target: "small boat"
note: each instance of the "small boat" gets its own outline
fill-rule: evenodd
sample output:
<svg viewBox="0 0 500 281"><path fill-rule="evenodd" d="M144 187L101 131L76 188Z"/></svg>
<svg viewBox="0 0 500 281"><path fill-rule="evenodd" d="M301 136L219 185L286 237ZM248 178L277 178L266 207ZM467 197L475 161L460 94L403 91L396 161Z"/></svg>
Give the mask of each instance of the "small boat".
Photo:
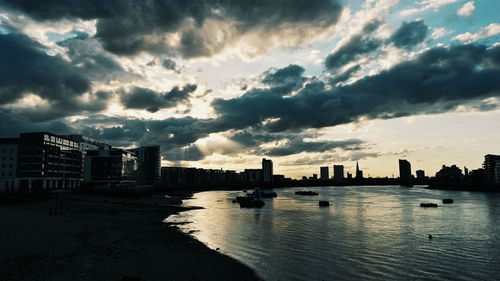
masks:
<svg viewBox="0 0 500 281"><path fill-rule="evenodd" d="M238 203L239 203L241 208L260 208L264 206L265 205L264 201L260 199L255 197L239 196L234 200Z"/></svg>
<svg viewBox="0 0 500 281"><path fill-rule="evenodd" d="M309 191L296 191L295 194L297 195L299 195L314 196L319 194L317 192Z"/></svg>
<svg viewBox="0 0 500 281"><path fill-rule="evenodd" d="M450 204L454 203L454 200L450 198L446 198L442 200L442 203L445 204Z"/></svg>
<svg viewBox="0 0 500 281"><path fill-rule="evenodd" d="M438 204L434 203L422 203L421 202L420 207L428 208L431 207L429 208L434 208L438 207Z"/></svg>
<svg viewBox="0 0 500 281"><path fill-rule="evenodd" d="M319 206L322 207L328 207L330 205L329 202L330 201L319 201Z"/></svg>

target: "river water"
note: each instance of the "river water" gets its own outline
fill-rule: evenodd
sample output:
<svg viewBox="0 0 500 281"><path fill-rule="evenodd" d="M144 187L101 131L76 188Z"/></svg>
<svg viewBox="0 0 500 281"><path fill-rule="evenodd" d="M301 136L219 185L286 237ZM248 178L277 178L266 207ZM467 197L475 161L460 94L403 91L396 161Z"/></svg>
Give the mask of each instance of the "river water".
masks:
<svg viewBox="0 0 500 281"><path fill-rule="evenodd" d="M168 222L190 222L179 226L184 231L190 233L208 246L232 257L251 267L263 280L500 280L500 193L488 193L432 190L416 187L411 188L394 186L316 187L306 189L318 192L320 196L297 196L294 192L305 188L292 188L276 189L279 197L265 200L266 204L262 209L243 209L230 201L239 193L224 191L196 192L194 199L186 200L184 204L190 206L201 206L205 208L181 213L168 218ZM420 202L440 203L438 208L420 208ZM318 200L330 200L330 207L318 207ZM442 198L453 198L456 203L448 205L441 204ZM433 240L428 239L428 234L432 234Z"/></svg>

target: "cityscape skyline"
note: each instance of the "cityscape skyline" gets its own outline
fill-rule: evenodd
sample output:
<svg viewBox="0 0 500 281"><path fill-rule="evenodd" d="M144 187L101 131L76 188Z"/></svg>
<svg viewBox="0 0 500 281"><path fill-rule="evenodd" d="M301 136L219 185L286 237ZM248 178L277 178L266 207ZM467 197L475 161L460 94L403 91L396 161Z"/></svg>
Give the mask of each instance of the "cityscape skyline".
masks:
<svg viewBox="0 0 500 281"><path fill-rule="evenodd" d="M500 155L487 154L481 167L474 169L463 167L463 171L454 164L449 167L444 163L435 176L421 169L412 172L411 163L406 159L399 159L398 176L373 177L364 173L357 160L354 173L350 173L341 163L317 167L319 174L303 175L299 178L292 178L285 174L276 174L272 159L262 158L260 169L245 168L243 171L218 169L208 169L197 167L161 166L161 149L159 145L148 146L129 149L117 148L82 135L71 135L61 136L48 132L21 133L18 138L0 138L0 187L4 190L48 189L59 188L68 189L109 187L124 188L144 188L148 190L159 184L165 187L174 186L220 187L224 185L233 185L237 187L243 184L254 184L266 187L276 187L293 184L293 180L316 181L322 185L329 184L343 185L380 184L411 186L418 184L446 187L450 184L455 184L458 189L461 185L478 188L485 184L498 184L500 180ZM389 179L398 181L372 181L372 179Z"/></svg>

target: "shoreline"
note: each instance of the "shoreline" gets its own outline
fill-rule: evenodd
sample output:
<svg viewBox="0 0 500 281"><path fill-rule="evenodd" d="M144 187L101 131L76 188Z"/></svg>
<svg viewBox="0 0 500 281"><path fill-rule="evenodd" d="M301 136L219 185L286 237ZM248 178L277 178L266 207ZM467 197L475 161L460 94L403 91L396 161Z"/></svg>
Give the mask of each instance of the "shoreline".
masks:
<svg viewBox="0 0 500 281"><path fill-rule="evenodd" d="M50 215L55 205L55 198L15 205L0 205L0 276L0 280L18 281L23 280L124 280L128 277L139 278L134 280L259 280L254 271L240 262L208 247L188 234L184 233L174 225L163 223L164 219L173 214L192 209L168 204L158 206L158 197L153 198L133 199L112 198L83 194L59 194L60 212L57 216Z"/></svg>

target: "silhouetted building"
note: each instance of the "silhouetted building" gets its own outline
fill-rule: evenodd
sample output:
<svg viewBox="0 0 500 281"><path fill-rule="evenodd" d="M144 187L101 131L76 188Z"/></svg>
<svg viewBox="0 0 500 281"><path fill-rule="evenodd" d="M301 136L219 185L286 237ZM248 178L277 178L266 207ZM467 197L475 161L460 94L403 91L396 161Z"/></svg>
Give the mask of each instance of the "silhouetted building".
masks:
<svg viewBox="0 0 500 281"><path fill-rule="evenodd" d="M496 184L500 183L500 155L495 155L489 154L485 156L485 159L483 165L484 170L485 178L488 183L494 183Z"/></svg>
<svg viewBox="0 0 500 281"><path fill-rule="evenodd" d="M161 167L161 177L160 182L167 186L201 186L205 187L217 185L238 183L242 181L235 171L227 170L204 169L188 167Z"/></svg>
<svg viewBox="0 0 500 281"><path fill-rule="evenodd" d="M120 149L112 149L110 150L88 151L85 160L84 180L88 182L90 186L98 188L119 188L123 187L127 188L131 187L135 187L135 181L137 169L137 159L133 153Z"/></svg>
<svg viewBox="0 0 500 281"><path fill-rule="evenodd" d="M348 172L347 173L347 179L352 179L352 174Z"/></svg>
<svg viewBox="0 0 500 281"><path fill-rule="evenodd" d="M81 153L79 149L79 143L71 140L51 133L43 132L38 132L34 133L24 133L20 134L18 150L18 165L17 170L20 190L35 190L61 188L62 189L73 189L79 187L82 176L82 162Z"/></svg>
<svg viewBox="0 0 500 281"><path fill-rule="evenodd" d="M344 166L342 165L335 165L333 166L334 176L334 180L340 181L344 180Z"/></svg>
<svg viewBox="0 0 500 281"><path fill-rule="evenodd" d="M17 189L19 185L19 181L17 177L17 167L18 147L19 139L15 138L0 138L0 191L13 191Z"/></svg>
<svg viewBox="0 0 500 281"><path fill-rule="evenodd" d="M416 172L416 176L418 180L424 180L426 179L425 175L425 171L423 170L417 170Z"/></svg>
<svg viewBox="0 0 500 281"><path fill-rule="evenodd" d="M262 161L262 178L263 182L268 183L269 183L273 181L273 165L272 161L265 158L263 158Z"/></svg>
<svg viewBox="0 0 500 281"><path fill-rule="evenodd" d="M448 167L444 165L443 165L441 170L436 173L435 180L440 183L447 183L451 184L458 183L462 182L462 176L463 178L462 170L455 165Z"/></svg>
<svg viewBox="0 0 500 281"><path fill-rule="evenodd" d="M262 179L263 174L262 169L245 169L243 173L244 175L244 182L247 183L258 183L262 182L263 178Z"/></svg>
<svg viewBox="0 0 500 281"><path fill-rule="evenodd" d="M470 183L475 184L484 184L486 180L485 175L485 170L481 168L480 169L472 170L469 173L467 177L467 181Z"/></svg>
<svg viewBox="0 0 500 281"><path fill-rule="evenodd" d="M273 175L273 182L276 183L281 183L285 182L285 176L283 175Z"/></svg>
<svg viewBox="0 0 500 281"><path fill-rule="evenodd" d="M327 166L323 167L320 167L320 179L323 180L328 180L329 178L329 171Z"/></svg>
<svg viewBox="0 0 500 281"><path fill-rule="evenodd" d="M356 179L363 179L363 171L359 169L359 165L357 161L356 164Z"/></svg>
<svg viewBox="0 0 500 281"><path fill-rule="evenodd" d="M399 159L399 165L400 179L400 183L405 185L410 184L411 184L412 175L411 172L411 165L409 161L403 159Z"/></svg>
<svg viewBox="0 0 500 281"><path fill-rule="evenodd" d="M138 166L136 177L137 183L150 185L155 183L160 179L161 161L160 150L160 146L149 146L137 148L129 150L134 153L137 158Z"/></svg>

